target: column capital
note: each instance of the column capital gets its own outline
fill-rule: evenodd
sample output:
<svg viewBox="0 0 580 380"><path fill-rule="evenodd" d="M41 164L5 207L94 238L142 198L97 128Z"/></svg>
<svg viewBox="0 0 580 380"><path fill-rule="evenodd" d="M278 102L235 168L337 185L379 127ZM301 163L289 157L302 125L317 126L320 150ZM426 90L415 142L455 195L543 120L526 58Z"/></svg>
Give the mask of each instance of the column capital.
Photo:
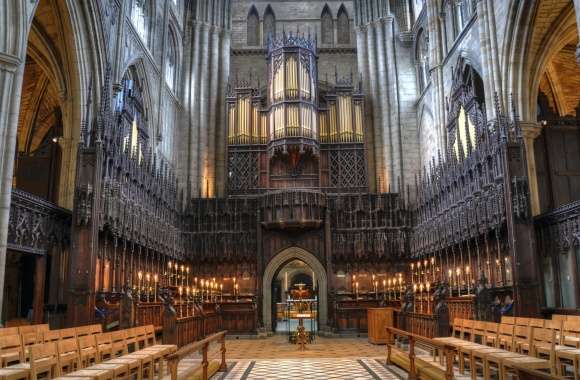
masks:
<svg viewBox="0 0 580 380"><path fill-rule="evenodd" d="M522 132L523 137L527 140L528 139L529 139L533 140L539 136L542 130L542 126L541 123L533 121L520 121L520 125Z"/></svg>

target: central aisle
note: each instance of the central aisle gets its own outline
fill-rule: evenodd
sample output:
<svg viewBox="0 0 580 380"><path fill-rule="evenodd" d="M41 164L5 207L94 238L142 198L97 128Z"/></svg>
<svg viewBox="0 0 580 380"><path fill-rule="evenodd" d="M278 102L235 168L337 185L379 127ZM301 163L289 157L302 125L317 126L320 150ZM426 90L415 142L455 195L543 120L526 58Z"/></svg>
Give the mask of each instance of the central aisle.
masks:
<svg viewBox="0 0 580 380"><path fill-rule="evenodd" d="M286 336L278 335L265 339L251 339L227 340L226 344L228 363L228 372L224 374L218 374L216 378L225 380L276 379L371 379L399 379L391 369L385 366L386 346L371 345L366 338L327 338L317 337L314 343L308 345L306 351L299 351L296 345L289 344Z"/></svg>

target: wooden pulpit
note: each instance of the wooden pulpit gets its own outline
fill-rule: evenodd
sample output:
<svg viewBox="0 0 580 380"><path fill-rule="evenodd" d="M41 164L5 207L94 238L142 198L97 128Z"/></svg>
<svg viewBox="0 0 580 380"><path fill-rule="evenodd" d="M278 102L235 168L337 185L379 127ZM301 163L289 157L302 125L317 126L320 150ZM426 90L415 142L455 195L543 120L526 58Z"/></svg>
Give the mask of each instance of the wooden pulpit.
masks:
<svg viewBox="0 0 580 380"><path fill-rule="evenodd" d="M389 307L384 308L367 308L368 332L368 339L370 343L375 344L387 344L387 338L386 327L393 327L393 314L394 316L393 308Z"/></svg>

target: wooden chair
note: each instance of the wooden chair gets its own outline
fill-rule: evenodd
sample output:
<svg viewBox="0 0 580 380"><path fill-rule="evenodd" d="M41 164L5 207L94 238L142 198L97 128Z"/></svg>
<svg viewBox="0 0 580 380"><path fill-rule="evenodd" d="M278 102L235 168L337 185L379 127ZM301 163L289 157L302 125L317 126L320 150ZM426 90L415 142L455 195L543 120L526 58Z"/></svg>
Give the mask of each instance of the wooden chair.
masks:
<svg viewBox="0 0 580 380"><path fill-rule="evenodd" d="M542 319L534 318L529 318L529 326L531 326L533 328L543 328L545 324L546 320Z"/></svg>
<svg viewBox="0 0 580 380"><path fill-rule="evenodd" d="M111 333L103 333L99 335L96 335L96 339L98 358L98 362L102 362L103 360L110 359L112 354L112 344Z"/></svg>
<svg viewBox="0 0 580 380"><path fill-rule="evenodd" d="M0 328L0 337L12 335L16 335L20 333L18 327L7 327L5 328Z"/></svg>
<svg viewBox="0 0 580 380"><path fill-rule="evenodd" d="M146 325L148 326L143 326L145 327L146 341L146 345L149 346L155 345L156 343L155 329L153 325Z"/></svg>
<svg viewBox="0 0 580 380"><path fill-rule="evenodd" d="M90 325L85 325L87 326L83 326L77 327L75 329L75 334L77 338L82 336L91 335Z"/></svg>
<svg viewBox="0 0 580 380"><path fill-rule="evenodd" d="M136 344L134 348L135 351L146 347L148 338L147 335L147 330L145 326L134 327L135 334L135 338Z"/></svg>
<svg viewBox="0 0 580 380"><path fill-rule="evenodd" d="M513 365L516 364L525 366L526 368L538 370L547 370L551 372L552 367L552 363L548 360L543 359L530 356L526 356L524 357L513 357L505 358L502 362L502 378L507 380L507 376L510 372L514 372Z"/></svg>
<svg viewBox="0 0 580 380"><path fill-rule="evenodd" d="M96 341L96 337L93 335L85 335L77 338L78 342L81 367L83 368L99 362L99 358Z"/></svg>
<svg viewBox="0 0 580 380"><path fill-rule="evenodd" d="M515 317L507 316L502 316L501 319L501 324L515 325Z"/></svg>
<svg viewBox="0 0 580 380"><path fill-rule="evenodd" d="M58 330L48 330L50 331L45 331L43 334L42 341L46 343L49 342L58 342L56 341L60 340L60 331Z"/></svg>
<svg viewBox="0 0 580 380"><path fill-rule="evenodd" d="M524 354L528 354L530 349L531 341L531 330L529 326L516 325L514 328L514 334L513 345L510 350L512 351Z"/></svg>
<svg viewBox="0 0 580 380"><path fill-rule="evenodd" d="M555 358L556 374L559 376L566 376L566 365L570 365L573 372L573 376L574 380L580 380L580 349L572 349L568 350L561 350L555 352Z"/></svg>
<svg viewBox="0 0 580 380"><path fill-rule="evenodd" d="M44 343L33 345L29 348L29 362L17 364L6 368L15 369L20 369L28 371L30 380L37 380L39 374L45 374L48 379L58 376L60 376L60 371L58 361L58 351L55 343Z"/></svg>
<svg viewBox="0 0 580 380"><path fill-rule="evenodd" d="M484 360L484 366L483 379L490 379L492 369L495 369L498 375L499 380L503 380L505 375L503 369L505 368L503 365L505 360L511 358L524 358L528 355L524 355L514 352L502 351L504 352L493 352L485 355Z"/></svg>
<svg viewBox="0 0 580 380"><path fill-rule="evenodd" d="M85 368L68 374L63 377L52 380L114 380L114 372L108 369L102 370L104 369L89 369Z"/></svg>
<svg viewBox="0 0 580 380"><path fill-rule="evenodd" d="M1 368L0 371L0 380L28 380L29 373L27 370L19 369Z"/></svg>
<svg viewBox="0 0 580 380"><path fill-rule="evenodd" d="M563 322L567 320L567 316L565 315L563 315L553 314L551 319L554 320L562 321Z"/></svg>
<svg viewBox="0 0 580 380"><path fill-rule="evenodd" d="M4 336L0 338L0 367L6 367L12 364L16 364L24 361L24 353L21 340L21 337L18 333L14 335L10 335Z"/></svg>
<svg viewBox="0 0 580 380"><path fill-rule="evenodd" d="M94 325L89 325L89 330L92 335L95 335L103 333L102 329L102 325L98 324L92 324Z"/></svg>
<svg viewBox="0 0 580 380"><path fill-rule="evenodd" d="M125 332L125 343L127 347L127 352L131 352L135 351L135 347L137 339L136 330L136 328L129 328L124 330Z"/></svg>
<svg viewBox="0 0 580 380"><path fill-rule="evenodd" d="M499 325L498 323L490 322L486 322L484 323L485 333L483 339L483 344L488 346L497 347L498 337Z"/></svg>
<svg viewBox="0 0 580 380"><path fill-rule="evenodd" d="M134 376L138 380L142 380L143 377L142 362L139 358L123 356L124 357L115 358L107 361L103 364L119 364L126 365L129 371L128 376L130 377Z"/></svg>
<svg viewBox="0 0 580 380"><path fill-rule="evenodd" d="M470 364L471 379L476 380L478 368L481 367L485 379L490 379L485 377L485 369L486 357L491 354L505 353L507 351L494 347L485 346L484 348L474 349L471 351Z"/></svg>
<svg viewBox="0 0 580 380"><path fill-rule="evenodd" d="M76 338L61 339L57 344L58 352L58 356L59 366L60 372L65 374L72 372L81 368L80 362L80 358L78 346L78 342Z"/></svg>
<svg viewBox="0 0 580 380"><path fill-rule="evenodd" d="M540 328L534 328L532 335L532 345L531 354L536 357L548 360L550 363L550 369L553 374L557 373L557 360L556 353L563 351L574 350L574 348L557 344L558 340L556 336L558 330L554 329Z"/></svg>
<svg viewBox="0 0 580 380"><path fill-rule="evenodd" d="M530 322L530 318L522 317L516 317L515 320L515 324L519 326L529 326Z"/></svg>
<svg viewBox="0 0 580 380"><path fill-rule="evenodd" d="M498 332L498 337L496 343L496 347L509 351L513 348L514 333L515 325L511 324L503 324L503 323L499 325Z"/></svg>
<svg viewBox="0 0 580 380"><path fill-rule="evenodd" d="M465 319L463 322L463 326L461 327L461 331L460 338L464 340L472 340L471 338L472 332L474 325L475 320L471 320Z"/></svg>
<svg viewBox="0 0 580 380"><path fill-rule="evenodd" d="M573 347L580 348L580 322L572 321L564 321L562 331L561 344Z"/></svg>
<svg viewBox="0 0 580 380"><path fill-rule="evenodd" d="M486 322L480 321L475 321L474 324L472 331L471 338L470 340L473 342L478 343L484 344L485 337L486 333L485 326L486 328Z"/></svg>
<svg viewBox="0 0 580 380"><path fill-rule="evenodd" d="M117 363L112 363L108 364L107 362L103 362L86 368L86 370L101 370L112 371L114 379L125 379L129 377L129 368L127 364Z"/></svg>
<svg viewBox="0 0 580 380"><path fill-rule="evenodd" d="M119 357L128 353L127 348L125 337L126 337L126 330L118 330L120 331L115 331L111 333L111 358L115 358Z"/></svg>
<svg viewBox="0 0 580 380"><path fill-rule="evenodd" d="M454 337L461 338L461 332L463 325L463 319L461 318L454 318L452 328L452 332L451 336Z"/></svg>
<svg viewBox="0 0 580 380"><path fill-rule="evenodd" d="M64 329L60 329L59 332L60 338L61 340L66 339L76 339L76 328L68 328Z"/></svg>

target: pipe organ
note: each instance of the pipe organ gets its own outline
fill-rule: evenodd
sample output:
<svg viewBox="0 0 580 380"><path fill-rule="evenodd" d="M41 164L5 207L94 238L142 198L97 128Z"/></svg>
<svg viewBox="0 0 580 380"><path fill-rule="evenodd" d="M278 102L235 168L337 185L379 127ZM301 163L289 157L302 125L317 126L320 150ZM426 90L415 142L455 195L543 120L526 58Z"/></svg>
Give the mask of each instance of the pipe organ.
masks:
<svg viewBox="0 0 580 380"><path fill-rule="evenodd" d="M268 68L265 87L255 86L245 80L230 84L227 99L227 129L228 163L227 170L228 192L232 194L256 193L288 187L318 189L328 192L359 192L368 189L364 142L364 97L350 80L336 81L335 85L322 84L317 81L317 49L315 40L298 36L284 34L280 40L270 40L267 56Z"/></svg>

